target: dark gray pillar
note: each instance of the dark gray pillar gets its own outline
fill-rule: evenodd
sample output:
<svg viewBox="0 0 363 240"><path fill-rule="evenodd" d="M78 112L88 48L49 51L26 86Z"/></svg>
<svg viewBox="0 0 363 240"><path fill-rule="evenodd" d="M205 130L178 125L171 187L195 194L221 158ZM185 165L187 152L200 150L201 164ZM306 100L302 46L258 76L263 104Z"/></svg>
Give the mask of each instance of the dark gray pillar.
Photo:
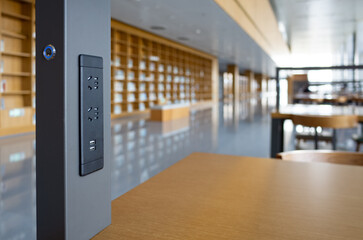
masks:
<svg viewBox="0 0 363 240"><path fill-rule="evenodd" d="M37 148L36 152L37 158L37 239L89 239L111 223L110 163L110 58L110 0L37 0L36 7L36 32L37 41L36 45L37 103L37 125L36 134ZM104 168L87 176L81 177L79 173L80 164L79 113L79 68L78 63L80 54L94 55L103 57L104 66L103 70L104 108ZM45 60L42 55L43 48L51 43L56 49L56 57L49 61Z"/></svg>
<svg viewBox="0 0 363 240"><path fill-rule="evenodd" d="M271 127L271 131L270 150L270 157L272 158L276 158L276 155L281 152L283 152L284 142L284 134L283 127L285 119L282 119L272 118Z"/></svg>
<svg viewBox="0 0 363 240"><path fill-rule="evenodd" d="M276 109L279 110L280 106L280 69L278 68L276 68Z"/></svg>

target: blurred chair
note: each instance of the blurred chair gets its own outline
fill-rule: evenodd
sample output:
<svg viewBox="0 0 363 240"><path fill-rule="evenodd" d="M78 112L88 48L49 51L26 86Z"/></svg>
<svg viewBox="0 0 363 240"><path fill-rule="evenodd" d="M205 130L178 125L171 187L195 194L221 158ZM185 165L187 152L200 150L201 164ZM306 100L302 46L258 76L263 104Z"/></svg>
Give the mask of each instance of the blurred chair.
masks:
<svg viewBox="0 0 363 240"><path fill-rule="evenodd" d="M360 144L363 144L363 136L354 135L353 137L352 137L356 144L356 152L359 152L360 150Z"/></svg>
<svg viewBox="0 0 363 240"><path fill-rule="evenodd" d="M297 150L295 151L283 152L277 154L277 158L283 160L291 161L310 162L323 162L339 164L352 165L363 166L363 153L349 152L338 151L324 150Z"/></svg>
<svg viewBox="0 0 363 240"><path fill-rule="evenodd" d="M317 131L317 127L328 128L333 128L333 134L331 138L332 145L334 150L336 150L336 129L351 128L356 127L358 123L358 117L355 115L334 115L330 116L314 115L293 115L292 118L294 125L301 125L314 128L314 145L315 149L318 149L319 136Z"/></svg>

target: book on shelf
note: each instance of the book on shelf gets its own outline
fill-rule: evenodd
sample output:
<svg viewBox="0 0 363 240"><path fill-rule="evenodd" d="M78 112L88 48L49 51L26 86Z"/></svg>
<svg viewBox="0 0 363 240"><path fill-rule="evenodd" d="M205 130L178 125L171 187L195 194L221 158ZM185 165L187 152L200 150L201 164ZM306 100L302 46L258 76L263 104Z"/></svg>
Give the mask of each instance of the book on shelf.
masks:
<svg viewBox="0 0 363 240"><path fill-rule="evenodd" d="M164 72L164 65L163 64L159 64L158 69L159 72Z"/></svg>
<svg viewBox="0 0 363 240"><path fill-rule="evenodd" d="M157 79L161 82L164 81L164 76L165 75L161 74L159 75L159 79Z"/></svg>
<svg viewBox="0 0 363 240"><path fill-rule="evenodd" d="M158 89L159 91L163 91L164 89L164 84L160 83L159 82Z"/></svg>
<svg viewBox="0 0 363 240"><path fill-rule="evenodd" d="M133 61L134 60L130 59L128 61L127 67L128 65L128 68L132 68L133 66Z"/></svg>
<svg viewBox="0 0 363 240"><path fill-rule="evenodd" d="M150 83L149 86L149 90L151 91L155 90L155 85L152 83Z"/></svg>
<svg viewBox="0 0 363 240"><path fill-rule="evenodd" d="M141 70L145 70L146 68L146 62L144 61L140 61L140 67L139 65L140 69Z"/></svg>
<svg viewBox="0 0 363 240"><path fill-rule="evenodd" d="M128 104L127 106L127 110L128 112L132 112L133 110L133 105L132 104Z"/></svg>
<svg viewBox="0 0 363 240"><path fill-rule="evenodd" d="M141 81L145 81L146 79L146 74L145 73L141 73L139 79Z"/></svg>
<svg viewBox="0 0 363 240"><path fill-rule="evenodd" d="M2 81L1 79L0 86L0 92L2 93L6 91L6 81L4 78Z"/></svg>
<svg viewBox="0 0 363 240"><path fill-rule="evenodd" d="M128 80L134 80L135 78L135 73L132 71L131 70L128 74Z"/></svg>
<svg viewBox="0 0 363 240"><path fill-rule="evenodd" d="M145 109L145 104L143 103L139 103L139 110L144 111Z"/></svg>
<svg viewBox="0 0 363 240"><path fill-rule="evenodd" d="M129 93L127 97L127 100L130 102L135 102L136 101L135 94L133 93Z"/></svg>
<svg viewBox="0 0 363 240"><path fill-rule="evenodd" d="M155 55L149 57L150 62L151 61L153 61L157 62L161 59L157 56L153 56Z"/></svg>
<svg viewBox="0 0 363 240"><path fill-rule="evenodd" d="M113 64L116 68L117 67L121 66L121 61L120 57L116 57L114 61L113 60Z"/></svg>
<svg viewBox="0 0 363 240"><path fill-rule="evenodd" d="M156 70L155 69L155 63L151 62L149 66L149 70L152 71Z"/></svg>
<svg viewBox="0 0 363 240"><path fill-rule="evenodd" d="M139 96L139 100L142 101L146 101L147 99L147 94L145 93L141 93Z"/></svg>
<svg viewBox="0 0 363 240"><path fill-rule="evenodd" d="M146 89L146 84L145 83L141 83L140 85L139 83L139 91L145 91Z"/></svg>
<svg viewBox="0 0 363 240"><path fill-rule="evenodd" d="M117 103L121 103L123 98L122 99L122 94L118 93L115 93L114 96L114 102Z"/></svg>
<svg viewBox="0 0 363 240"><path fill-rule="evenodd" d="M23 108L15 108L10 110L9 111L9 117L15 118L19 117L23 117L25 114L25 109Z"/></svg>
<svg viewBox="0 0 363 240"><path fill-rule="evenodd" d="M5 102L4 98L0 98L0 109L3 110L5 109Z"/></svg>
<svg viewBox="0 0 363 240"><path fill-rule="evenodd" d="M123 70L117 70L116 72L115 79L118 80L124 80L125 79L125 75Z"/></svg>
<svg viewBox="0 0 363 240"><path fill-rule="evenodd" d="M155 80L155 76L152 72L146 79L146 81L154 81Z"/></svg>
<svg viewBox="0 0 363 240"><path fill-rule="evenodd" d="M114 114L121 114L122 113L122 109L120 105L115 105L114 108Z"/></svg>
<svg viewBox="0 0 363 240"><path fill-rule="evenodd" d="M116 91L120 91L118 92L123 91L123 83L121 82L114 82L114 90Z"/></svg>
<svg viewBox="0 0 363 240"><path fill-rule="evenodd" d="M127 89L129 92L133 92L136 91L136 84L133 82L128 82L127 85Z"/></svg>

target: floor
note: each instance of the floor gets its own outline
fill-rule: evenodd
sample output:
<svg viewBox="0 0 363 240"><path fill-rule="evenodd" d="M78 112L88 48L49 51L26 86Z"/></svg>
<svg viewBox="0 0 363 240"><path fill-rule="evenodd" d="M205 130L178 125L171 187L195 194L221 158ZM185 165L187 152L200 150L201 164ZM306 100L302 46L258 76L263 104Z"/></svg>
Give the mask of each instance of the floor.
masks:
<svg viewBox="0 0 363 240"><path fill-rule="evenodd" d="M112 171L112 199L116 198L185 157L193 152L205 152L262 157L269 157L270 127L269 113L274 107L275 102L273 98L267 98L245 100L236 105L226 103L213 106L203 105L194 108L189 119L183 119L164 124L147 121L147 116L140 116L136 118L123 118L112 122L112 140L113 148ZM34 134L0 139L0 240L36 239L35 182L35 158L34 153L35 145ZM286 144L285 149L294 149L294 129L291 122L286 121L285 130ZM345 145L339 148L355 149L350 141L345 141ZM338 133L338 139L345 138L351 133ZM301 147L310 147L309 143L303 143Z"/></svg>

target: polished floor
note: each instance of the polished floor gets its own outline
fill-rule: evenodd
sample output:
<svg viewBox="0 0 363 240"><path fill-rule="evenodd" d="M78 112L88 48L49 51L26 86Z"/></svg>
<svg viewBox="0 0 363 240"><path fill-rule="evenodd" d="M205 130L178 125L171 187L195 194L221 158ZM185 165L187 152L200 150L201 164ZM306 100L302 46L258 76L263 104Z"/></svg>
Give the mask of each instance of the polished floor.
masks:
<svg viewBox="0 0 363 240"><path fill-rule="evenodd" d="M205 152L262 157L269 157L270 129L270 122L269 113L274 107L275 102L273 98L262 98L242 101L236 105L226 103L213 106L203 105L194 108L189 119L183 119L162 124L148 121L146 116L140 116L136 118L123 118L112 122L112 142L113 146L112 173L112 199L116 198L177 162L193 152ZM35 186L35 145L34 134L0 139L0 240L36 239ZM294 129L291 122L287 121L285 127L286 144L285 149L294 149ZM352 143L348 140L340 148L354 149ZM337 138L346 138L350 133L343 132ZM301 143L302 147L309 147L309 143Z"/></svg>

